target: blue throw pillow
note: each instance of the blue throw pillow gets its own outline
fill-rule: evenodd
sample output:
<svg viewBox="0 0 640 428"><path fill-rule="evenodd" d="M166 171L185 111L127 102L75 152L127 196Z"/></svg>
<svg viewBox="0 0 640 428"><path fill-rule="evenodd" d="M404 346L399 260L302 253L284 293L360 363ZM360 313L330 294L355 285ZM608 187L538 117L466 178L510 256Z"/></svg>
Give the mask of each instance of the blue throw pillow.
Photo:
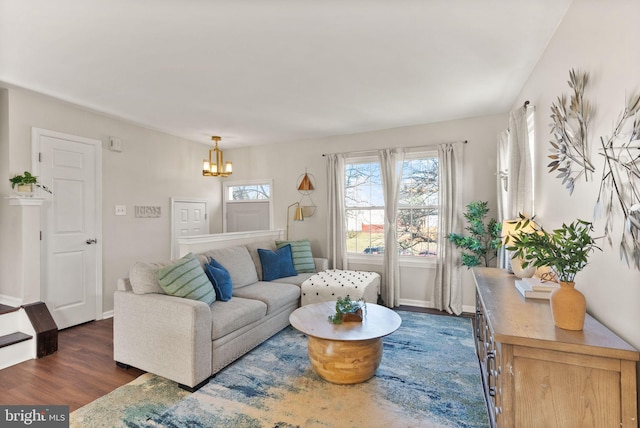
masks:
<svg viewBox="0 0 640 428"><path fill-rule="evenodd" d="M270 281L279 278L298 275L295 269L294 269L291 250L291 245L288 244L280 248L275 251L263 249L257 249L261 262L264 281Z"/></svg>
<svg viewBox="0 0 640 428"><path fill-rule="evenodd" d="M205 266L205 271L212 283L216 294L216 299L222 301L228 301L231 299L233 290L231 278L229 272L218 262L215 259L211 258L209 262Z"/></svg>

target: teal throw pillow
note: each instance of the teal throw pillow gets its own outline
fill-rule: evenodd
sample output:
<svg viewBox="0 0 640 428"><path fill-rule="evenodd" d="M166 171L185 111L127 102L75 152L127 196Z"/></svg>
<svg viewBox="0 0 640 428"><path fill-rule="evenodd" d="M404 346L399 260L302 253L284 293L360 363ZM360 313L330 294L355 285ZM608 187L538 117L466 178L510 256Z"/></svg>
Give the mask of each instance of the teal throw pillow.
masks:
<svg viewBox="0 0 640 428"><path fill-rule="evenodd" d="M276 247L280 248L286 245L291 245L291 249L294 268L297 273L316 273L316 268L311 249L310 243L308 240L292 241L280 241L276 240Z"/></svg>
<svg viewBox="0 0 640 428"><path fill-rule="evenodd" d="M205 266L205 272L213 284L214 290L215 288L216 299L225 302L231 299L233 290L231 277L228 271L218 262L214 258L210 258L209 262Z"/></svg>
<svg viewBox="0 0 640 428"><path fill-rule="evenodd" d="M215 301L216 295L212 284L208 278L199 262L193 254L189 253L174 264L161 268L156 272L160 285L167 294L179 297L202 301L210 305Z"/></svg>
<svg viewBox="0 0 640 428"><path fill-rule="evenodd" d="M257 249L261 262L264 281L271 281L279 278L297 275L296 270L294 269L291 250L291 245L288 244L274 251L263 249Z"/></svg>

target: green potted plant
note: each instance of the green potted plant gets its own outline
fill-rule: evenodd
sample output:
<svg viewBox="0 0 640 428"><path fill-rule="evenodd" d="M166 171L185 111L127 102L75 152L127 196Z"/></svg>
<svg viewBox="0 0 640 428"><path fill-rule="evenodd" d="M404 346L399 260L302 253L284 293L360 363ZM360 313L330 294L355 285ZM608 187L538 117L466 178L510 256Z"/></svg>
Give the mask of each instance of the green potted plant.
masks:
<svg viewBox="0 0 640 428"><path fill-rule="evenodd" d="M363 298L353 302L348 294L346 297L342 298L338 297L335 307L336 313L328 317L329 321L334 324L340 324L343 322L362 322L363 318L363 309L366 314L366 303Z"/></svg>
<svg viewBox="0 0 640 428"><path fill-rule="evenodd" d="M50 189L43 185L38 183L38 179L37 176L33 176L29 171L25 171L23 175L16 175L9 179L12 189L16 189L18 193L33 193L33 186L40 188L49 193L51 193Z"/></svg>
<svg viewBox="0 0 640 428"><path fill-rule="evenodd" d="M523 261L522 266L548 267L552 270L560 284L559 288L553 291L550 297L550 303L555 324L561 328L571 330L582 330L586 311L586 300L580 291L575 290L575 275L587 266L590 253L596 249L600 250L591 234L594 230L592 223L579 219L567 225L563 223L561 227L550 232L546 231L532 220L520 215L520 219L516 225L516 232L526 227L532 227L533 231L526 233L514 233L506 239L507 250L512 251L512 257L520 257Z"/></svg>
<svg viewBox="0 0 640 428"><path fill-rule="evenodd" d="M489 210L487 201L473 201L467 205L467 212L463 215L469 224L465 229L471 234L466 236L456 233L449 233L446 238L457 247L466 250L462 255L462 264L468 267L484 264L484 266L489 267L492 260L496 258L497 254L497 250L501 245L502 241L501 234L501 224L492 218L487 221L485 219Z"/></svg>

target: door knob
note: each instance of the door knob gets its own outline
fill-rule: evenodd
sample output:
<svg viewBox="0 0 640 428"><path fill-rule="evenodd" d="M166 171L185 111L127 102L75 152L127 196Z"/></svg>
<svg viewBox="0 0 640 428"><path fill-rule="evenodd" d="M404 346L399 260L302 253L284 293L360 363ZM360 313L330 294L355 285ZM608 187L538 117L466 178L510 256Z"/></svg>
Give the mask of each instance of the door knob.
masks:
<svg viewBox="0 0 640 428"><path fill-rule="evenodd" d="M87 238L86 243L90 245L90 244L94 244L97 243L97 239L88 239Z"/></svg>

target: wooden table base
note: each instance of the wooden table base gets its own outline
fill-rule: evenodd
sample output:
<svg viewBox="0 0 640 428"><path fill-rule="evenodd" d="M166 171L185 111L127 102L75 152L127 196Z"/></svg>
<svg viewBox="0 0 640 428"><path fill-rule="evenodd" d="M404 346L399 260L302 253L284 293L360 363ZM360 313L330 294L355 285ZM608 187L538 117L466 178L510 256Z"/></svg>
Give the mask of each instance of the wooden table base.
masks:
<svg viewBox="0 0 640 428"><path fill-rule="evenodd" d="M338 384L353 384L363 382L373 377L382 359L382 338L354 341L329 340L308 336L308 354L312 365L320 377L330 382Z"/></svg>

